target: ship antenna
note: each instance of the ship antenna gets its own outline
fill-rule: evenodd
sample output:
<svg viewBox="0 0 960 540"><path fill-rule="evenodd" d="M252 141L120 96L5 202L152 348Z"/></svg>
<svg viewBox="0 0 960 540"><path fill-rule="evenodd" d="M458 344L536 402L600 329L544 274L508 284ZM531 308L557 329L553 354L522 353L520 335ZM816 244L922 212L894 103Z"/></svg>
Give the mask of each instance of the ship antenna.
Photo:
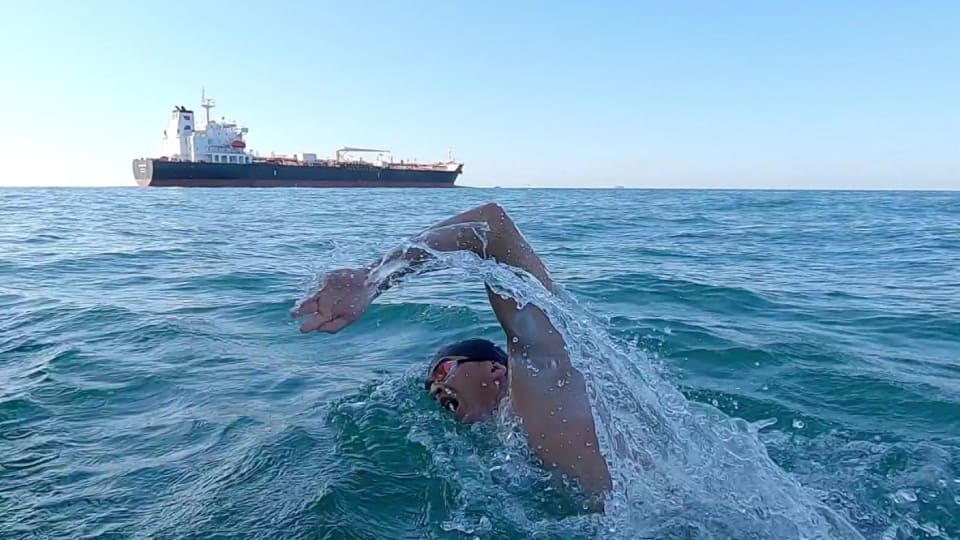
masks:
<svg viewBox="0 0 960 540"><path fill-rule="evenodd" d="M206 124L209 125L210 121L210 109L216 107L215 100L206 98L205 93L205 88L202 87L201 106L205 109L206 113Z"/></svg>

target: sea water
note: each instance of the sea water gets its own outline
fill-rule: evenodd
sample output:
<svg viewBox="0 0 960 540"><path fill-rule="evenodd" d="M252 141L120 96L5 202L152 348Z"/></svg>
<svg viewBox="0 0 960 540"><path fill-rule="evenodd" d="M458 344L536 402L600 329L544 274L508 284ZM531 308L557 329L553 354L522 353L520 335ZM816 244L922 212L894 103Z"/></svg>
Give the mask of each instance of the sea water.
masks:
<svg viewBox="0 0 960 540"><path fill-rule="evenodd" d="M572 190L352 190L32 189L0 191L0 536L94 538L957 538L960 534L960 194L937 193ZM423 368L435 349L467 336L505 340L485 301L484 279L500 293L544 308L568 343L574 363L586 376L602 450L610 463L615 486L602 515L585 511L578 497L536 466L509 414L472 426L458 425L422 391ZM327 269L368 264L436 221L491 199L504 205L563 290L556 297L505 269L463 254L443 257L443 269L409 279L374 302L362 319L336 335L300 335L288 312Z"/></svg>

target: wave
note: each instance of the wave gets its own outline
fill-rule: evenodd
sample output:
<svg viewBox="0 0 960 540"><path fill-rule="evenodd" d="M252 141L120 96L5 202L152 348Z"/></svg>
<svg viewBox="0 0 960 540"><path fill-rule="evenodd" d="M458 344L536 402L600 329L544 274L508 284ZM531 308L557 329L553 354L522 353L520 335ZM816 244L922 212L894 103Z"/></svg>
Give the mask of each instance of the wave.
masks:
<svg viewBox="0 0 960 540"><path fill-rule="evenodd" d="M575 365L586 375L602 448L610 463L615 486L603 518L543 514L532 522L527 516L535 505L521 494L512 500L520 509L503 508L503 516L487 512L495 497L503 499L504 488L491 474L476 476L476 467L462 461L463 454L488 466L498 453L473 449L467 441L486 446L472 437L438 440L431 430L417 436L437 464L456 464L442 468L462 487L449 524L461 532L476 531L485 520L529 534L557 527L575 536L587 530L618 538L679 536L757 538L861 538L858 532L838 513L784 472L770 459L753 426L742 420L728 417L715 408L687 400L639 351L622 348L569 294L551 295L534 279L467 253L436 254L448 268L485 279L501 296L512 298L521 305L532 303L542 308L565 338ZM508 421L495 428L496 439L518 441ZM506 453L516 462L523 462L526 455L518 444L506 445ZM524 469L520 476L528 478L527 486L536 484L536 474ZM704 288L724 295L732 292L725 287ZM753 294L756 303L767 302Z"/></svg>

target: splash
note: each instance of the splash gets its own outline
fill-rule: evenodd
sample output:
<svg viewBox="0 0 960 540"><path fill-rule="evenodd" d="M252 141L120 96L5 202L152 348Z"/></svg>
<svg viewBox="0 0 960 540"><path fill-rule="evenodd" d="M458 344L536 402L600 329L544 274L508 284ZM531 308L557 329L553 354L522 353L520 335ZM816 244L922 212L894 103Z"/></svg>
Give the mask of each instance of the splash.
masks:
<svg viewBox="0 0 960 540"><path fill-rule="evenodd" d="M601 449L607 458L615 486L602 517L584 512L553 514L531 508L529 494L555 492L537 500L554 509L570 502L533 466L519 426L504 414L492 429L500 447L482 457L473 449L486 438L472 436L489 427L466 428L439 441L425 430L412 430L411 437L431 449L444 472L460 480L459 510L444 525L444 529L479 535L491 533L491 500L516 530L524 534L598 535L610 538L863 538L842 516L774 464L757 435L760 426L726 416L715 408L687 400L656 368L641 350L614 341L601 324L559 285L556 296L545 289L539 281L524 271L481 258L470 252L437 252L414 240L400 249L419 248L433 255L428 269L445 268L484 280L495 293L522 306L533 304L543 310L566 341L573 364L584 374L594 411ZM399 268L375 269L379 276L395 275ZM473 229L481 238L484 231Z"/></svg>

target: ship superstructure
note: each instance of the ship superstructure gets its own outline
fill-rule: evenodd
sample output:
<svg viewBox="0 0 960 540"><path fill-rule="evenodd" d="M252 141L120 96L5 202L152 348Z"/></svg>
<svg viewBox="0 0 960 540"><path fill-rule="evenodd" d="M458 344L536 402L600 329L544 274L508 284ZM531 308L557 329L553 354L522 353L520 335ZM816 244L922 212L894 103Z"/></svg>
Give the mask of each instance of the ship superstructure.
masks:
<svg viewBox="0 0 960 540"><path fill-rule="evenodd" d="M314 153L261 156L249 151L245 137L249 130L234 122L211 120L210 112L217 104L203 92L200 105L204 110L203 122L199 123L194 112L183 106L174 107L161 143L161 156L157 158L141 158L133 160L133 170L136 181L143 186L218 187L452 187L463 168L463 164L454 160L451 153L447 160L424 164L403 160L396 162L389 150L357 147L343 147L336 151L334 158L321 159ZM376 156L372 161L358 156L372 155Z"/></svg>

